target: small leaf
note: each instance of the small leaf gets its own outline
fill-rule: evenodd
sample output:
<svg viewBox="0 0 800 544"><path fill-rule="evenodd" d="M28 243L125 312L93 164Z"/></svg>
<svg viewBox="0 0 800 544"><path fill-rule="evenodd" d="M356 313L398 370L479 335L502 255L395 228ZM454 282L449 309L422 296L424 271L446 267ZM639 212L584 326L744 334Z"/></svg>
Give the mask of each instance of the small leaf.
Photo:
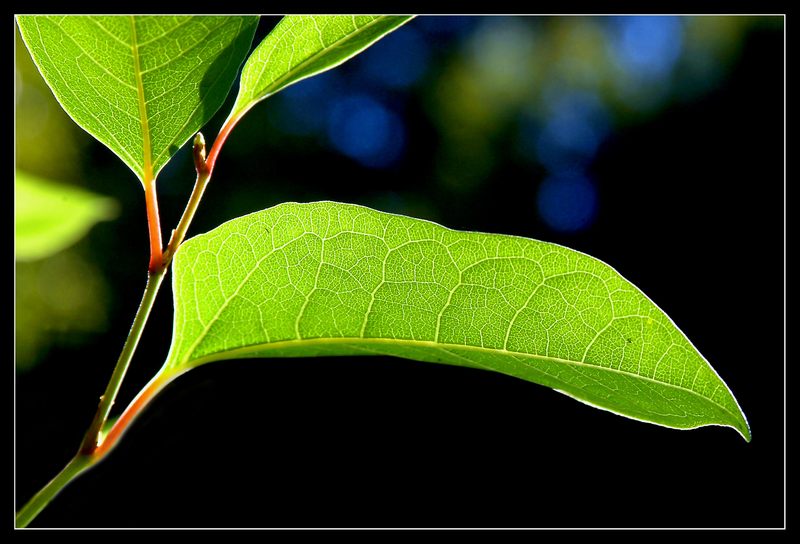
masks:
<svg viewBox="0 0 800 544"><path fill-rule="evenodd" d="M51 255L68 247L83 237L96 222L115 218L117 211L117 205L115 201L78 188L48 181L17 171L15 177L15 260L26 261L40 259Z"/></svg>
<svg viewBox="0 0 800 544"><path fill-rule="evenodd" d="M172 377L206 362L235 358L381 354L496 371L554 388L584 402L629 417L680 429L719 424L735 428L749 441L750 434L746 419L728 388L672 321L648 298L607 265L591 257L554 244L510 236L454 231L430 222L383 213L355 205L325 202L308 204L287 203L231 221L182 245L176 255L173 269L175 317L173 343L161 375Z"/></svg>
<svg viewBox="0 0 800 544"><path fill-rule="evenodd" d="M301 80L338 66L410 20L411 16L319 16L302 15L284 17L248 58L243 69L239 93L229 118L238 118L258 102Z"/></svg>
<svg viewBox="0 0 800 544"><path fill-rule="evenodd" d="M75 122L107 146L125 162L142 181L155 179L159 171L185 142L212 117L225 100L242 62L250 47L258 17L96 16L18 16L18 24L23 38L39 70L61 105Z"/></svg>

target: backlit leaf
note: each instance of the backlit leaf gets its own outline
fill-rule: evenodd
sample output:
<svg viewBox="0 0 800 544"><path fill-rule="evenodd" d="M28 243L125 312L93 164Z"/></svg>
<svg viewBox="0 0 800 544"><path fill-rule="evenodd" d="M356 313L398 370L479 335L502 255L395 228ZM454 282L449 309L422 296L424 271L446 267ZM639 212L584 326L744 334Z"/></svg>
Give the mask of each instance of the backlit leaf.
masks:
<svg viewBox="0 0 800 544"><path fill-rule="evenodd" d="M496 371L551 387L586 403L636 419L682 429L711 425L733 426L749 441L750 434L746 419L729 389L698 351L657 306L609 266L590 256L553 244L518 237L454 231L426 221L379 212L356 205L322 202L309 204L288 203L230 221L208 233L189 240L178 251L173 265L175 317L173 344L161 376L172 377L206 362L235 358L381 354Z"/></svg>
<svg viewBox="0 0 800 544"><path fill-rule="evenodd" d="M222 104L250 47L258 17L158 16L19 16L18 23L22 36L39 70L66 112L84 129L106 145L126 163L141 180L153 179L178 149L206 123Z"/></svg>
<svg viewBox="0 0 800 544"><path fill-rule="evenodd" d="M284 17L248 58L243 69L239 93L230 117L235 118L242 115L258 102L301 80L338 66L410 20L411 16L356 16L334 15L320 16L300 15Z"/></svg>

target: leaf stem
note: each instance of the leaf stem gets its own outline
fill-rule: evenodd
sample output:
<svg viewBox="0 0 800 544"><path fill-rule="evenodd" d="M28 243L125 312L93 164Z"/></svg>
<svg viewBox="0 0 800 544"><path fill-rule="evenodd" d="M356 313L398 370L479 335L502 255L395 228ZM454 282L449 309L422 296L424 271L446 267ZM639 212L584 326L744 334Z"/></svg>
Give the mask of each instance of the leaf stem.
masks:
<svg viewBox="0 0 800 544"><path fill-rule="evenodd" d="M242 115L229 118L222 128L207 158L205 156L205 145L201 133L195 138L194 150L197 179L188 203L178 225L172 234L169 244L163 252L155 180L149 178L145 183L145 190L151 254L146 287L129 333L104 394L100 398L98 409L76 455L59 474L35 495L18 513L16 519L16 527L26 527L68 483L106 456L113 448L136 417L153 398L160 391L180 373L157 374L139 393L104 436L103 430L154 303L155 299L175 252L182 242L212 174L216 159L226 139Z"/></svg>
<svg viewBox="0 0 800 544"><path fill-rule="evenodd" d="M116 420L111 428L101 439L92 455L97 462L110 452L133 421L159 392L180 373L167 375L159 373L145 386L128 406L120 417Z"/></svg>
<svg viewBox="0 0 800 544"><path fill-rule="evenodd" d="M64 488L74 479L100 461L110 452L133 421L156 394L181 373L174 373L169 375L159 374L153 378L129 405L120 417L114 423L110 430L102 437L94 450L90 453L79 451L71 461L66 465L62 471L26 503L16 516L16 524L18 528L26 527L55 497Z"/></svg>
<svg viewBox="0 0 800 544"><path fill-rule="evenodd" d="M46 485L17 513L15 523L18 528L26 527L67 484L80 474L90 467L94 463L91 456L78 454Z"/></svg>
<svg viewBox="0 0 800 544"><path fill-rule="evenodd" d="M149 232L150 252L149 273L153 274L161 267L163 258L162 253L162 240L155 179L148 179L145 183L145 194Z"/></svg>
<svg viewBox="0 0 800 544"><path fill-rule="evenodd" d="M207 167L210 175L213 172L218 155L227 138L232 130L237 124L247 110L245 110L227 120L221 129L208 155L206 162Z"/></svg>
<svg viewBox="0 0 800 544"><path fill-rule="evenodd" d="M168 267L178 247L183 241L196 211L203 194L213 172L217 157L229 134L241 118L241 114L228 119L221 129L206 159L205 156L205 143L200 132L195 139L193 151L197 177L193 190L182 216L168 243L163 256L163 266Z"/></svg>
<svg viewBox="0 0 800 544"><path fill-rule="evenodd" d="M154 272L150 272L144 294L125 343L104 394L100 398L98 409L76 455L61 472L31 499L18 513L16 519L17 527L26 527L50 501L71 481L105 456L111 449L125 429L151 398L167 384L174 376L157 376L139 394L107 434L105 439L101 439L101 433L134 353L166 272L167 267L162 267Z"/></svg>
<svg viewBox="0 0 800 544"><path fill-rule="evenodd" d="M155 299L175 252L183 241L213 171L217 156L231 131L241 118L241 114L228 119L221 129L207 158L205 154L205 141L199 132L195 139L193 148L197 177L193 191L177 227L173 232L167 248L162 252L162 242L155 179L145 179L145 192L151 253L147 282L143 297L124 345L105 392L100 398L98 409L76 455L58 475L33 497L18 513L16 521L18 527L24 527L73 479L109 453L135 418L160 390L178 374L156 375L129 405L104 437L102 432L142 333L153 306Z"/></svg>
<svg viewBox="0 0 800 544"><path fill-rule="evenodd" d="M149 272L144 294L125 343L104 394L100 398L98 409L80 447L80 453L91 455L97 448L101 431L106 421L136 348L153 305L160 286L166 273L167 267L161 267L154 272Z"/></svg>

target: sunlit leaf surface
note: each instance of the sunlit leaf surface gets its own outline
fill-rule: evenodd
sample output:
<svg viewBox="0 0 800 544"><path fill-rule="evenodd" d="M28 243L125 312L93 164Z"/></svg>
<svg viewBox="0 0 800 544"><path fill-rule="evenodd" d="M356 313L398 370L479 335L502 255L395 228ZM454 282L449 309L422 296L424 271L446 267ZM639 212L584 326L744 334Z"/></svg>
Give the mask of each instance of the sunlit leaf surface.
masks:
<svg viewBox="0 0 800 544"><path fill-rule="evenodd" d="M590 256L553 244L518 237L454 231L426 221L379 212L356 205L323 202L308 204L287 203L231 221L187 242L178 251L174 264L175 321L173 343L162 373L168 377L208 362L235 358L381 354L496 371L551 387L586 403L637 419L682 429L711 425L731 426L749 440L748 424L733 395L708 363L660 309L609 266Z"/></svg>
<svg viewBox="0 0 800 544"><path fill-rule="evenodd" d="M411 19L407 16L353 16L337 15L319 16L301 15L284 17L247 60L243 69L240 87L236 102L231 113L231 117L240 116L258 102L294 83L337 66L354 56Z"/></svg>
<svg viewBox="0 0 800 544"><path fill-rule="evenodd" d="M240 66L250 48L258 17L153 16L19 16L18 23L22 36L38 68L63 108L84 129L106 145L126 163L142 181L153 178L183 144L210 119L226 98Z"/></svg>

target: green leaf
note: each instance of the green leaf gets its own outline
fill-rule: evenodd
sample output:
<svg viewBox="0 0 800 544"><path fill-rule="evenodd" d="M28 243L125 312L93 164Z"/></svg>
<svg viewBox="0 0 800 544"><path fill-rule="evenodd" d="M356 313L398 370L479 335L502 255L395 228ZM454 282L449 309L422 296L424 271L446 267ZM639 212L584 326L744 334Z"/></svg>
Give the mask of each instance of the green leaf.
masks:
<svg viewBox="0 0 800 544"><path fill-rule="evenodd" d="M39 259L49 256L68 247L83 237L94 224L100 221L112 219L117 215L117 205L115 201L78 188L52 182L17 171L15 177L15 260L27 261Z"/></svg>
<svg viewBox="0 0 800 544"><path fill-rule="evenodd" d="M230 221L208 233L187 241L176 254L173 271L175 316L173 342L161 375L172 376L207 362L234 358L380 354L496 371L551 387L586 403L636 419L682 429L710 425L732 426L750 440L747 421L727 386L675 325L656 305L609 266L590 256L552 244L518 237L455 231L426 221L378 212L361 206L322 202L307 204L288 203Z"/></svg>
<svg viewBox="0 0 800 544"><path fill-rule="evenodd" d="M353 16L337 15L319 16L301 15L284 17L248 58L243 69L239 93L229 118L238 118L258 102L297 82L335 67L359 53L410 20L412 16Z"/></svg>
<svg viewBox="0 0 800 544"><path fill-rule="evenodd" d="M19 16L18 23L21 34L41 74L66 112L83 128L107 146L125 162L143 182L153 179L179 148L205 124L224 102L242 62L250 47L258 17L96 16Z"/></svg>

